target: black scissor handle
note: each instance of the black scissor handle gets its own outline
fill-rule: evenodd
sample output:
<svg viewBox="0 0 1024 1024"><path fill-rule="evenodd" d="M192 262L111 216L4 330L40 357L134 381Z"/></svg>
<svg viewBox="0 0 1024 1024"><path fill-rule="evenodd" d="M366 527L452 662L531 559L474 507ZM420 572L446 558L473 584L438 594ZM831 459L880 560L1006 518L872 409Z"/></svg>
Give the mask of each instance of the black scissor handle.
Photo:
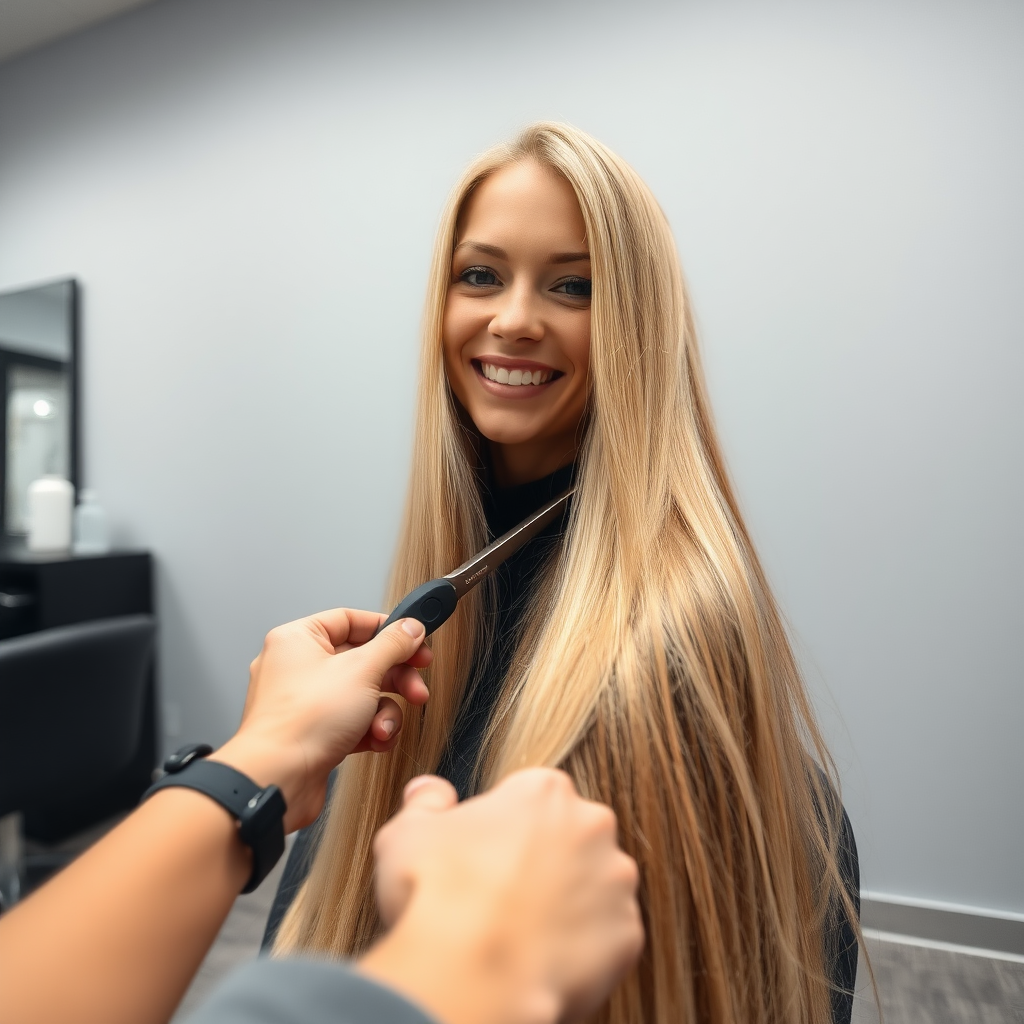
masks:
<svg viewBox="0 0 1024 1024"><path fill-rule="evenodd" d="M397 620L408 617L416 619L423 624L428 636L447 620L455 610L458 599L455 588L451 582L442 578L437 578L419 586L404 597L377 631L378 632Z"/></svg>

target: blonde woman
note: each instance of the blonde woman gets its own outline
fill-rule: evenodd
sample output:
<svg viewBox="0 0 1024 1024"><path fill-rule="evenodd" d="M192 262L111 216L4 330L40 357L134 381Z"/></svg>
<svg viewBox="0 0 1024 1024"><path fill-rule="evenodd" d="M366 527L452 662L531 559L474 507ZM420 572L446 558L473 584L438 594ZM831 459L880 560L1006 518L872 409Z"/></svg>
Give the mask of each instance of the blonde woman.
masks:
<svg viewBox="0 0 1024 1024"><path fill-rule="evenodd" d="M849 1019L857 953L856 858L852 835L829 779L833 773L777 609L727 478L706 396L690 304L667 221L646 186L628 165L587 134L564 124L540 123L475 161L457 185L443 214L431 270L424 329L416 446L405 520L389 593L393 601L427 579L443 575L574 481L576 492L567 515L519 552L433 636L429 704L423 716L409 714L395 754L363 754L345 764L311 858L294 855L277 910L295 895L276 936L275 949L345 957L367 947L380 928L373 900L371 843L375 832L399 806L403 785L416 773L439 771L467 796L525 765L563 766L584 795L607 803L618 813L623 848L638 860L648 944L640 966L617 988L601 1018L616 1023L796 1024Z"/></svg>

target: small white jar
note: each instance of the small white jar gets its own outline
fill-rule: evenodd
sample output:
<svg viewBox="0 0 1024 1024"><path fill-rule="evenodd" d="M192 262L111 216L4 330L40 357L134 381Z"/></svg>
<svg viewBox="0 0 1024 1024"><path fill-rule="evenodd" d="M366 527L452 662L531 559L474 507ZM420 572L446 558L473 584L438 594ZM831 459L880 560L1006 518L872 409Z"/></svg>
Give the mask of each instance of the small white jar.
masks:
<svg viewBox="0 0 1024 1024"><path fill-rule="evenodd" d="M108 523L106 513L98 502L96 491L84 488L80 493L80 503L74 508L73 523L73 550L75 554L92 555L107 553L110 548Z"/></svg>
<svg viewBox="0 0 1024 1024"><path fill-rule="evenodd" d="M54 475L47 475L32 482L28 488L28 546L31 551L42 552L60 552L70 550L72 538L72 513L74 502L74 488L68 480Z"/></svg>

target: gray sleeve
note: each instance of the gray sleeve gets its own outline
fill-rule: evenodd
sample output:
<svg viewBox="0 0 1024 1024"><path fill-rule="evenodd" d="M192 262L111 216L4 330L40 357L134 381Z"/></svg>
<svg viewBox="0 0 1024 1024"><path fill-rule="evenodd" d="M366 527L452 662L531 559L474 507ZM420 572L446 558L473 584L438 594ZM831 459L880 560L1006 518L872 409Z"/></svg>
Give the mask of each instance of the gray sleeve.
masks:
<svg viewBox="0 0 1024 1024"><path fill-rule="evenodd" d="M342 963L295 958L283 959L260 958L236 969L185 1024L345 1024L437 1024L433 1019L390 989L362 977Z"/></svg>

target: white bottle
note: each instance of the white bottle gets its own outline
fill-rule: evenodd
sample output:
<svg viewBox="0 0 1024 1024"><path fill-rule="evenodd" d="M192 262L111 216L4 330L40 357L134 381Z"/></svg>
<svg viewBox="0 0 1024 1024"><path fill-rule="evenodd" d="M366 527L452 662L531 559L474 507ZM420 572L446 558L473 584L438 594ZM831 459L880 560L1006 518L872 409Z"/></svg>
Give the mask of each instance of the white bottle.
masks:
<svg viewBox="0 0 1024 1024"><path fill-rule="evenodd" d="M68 480L54 475L46 475L32 482L28 488L28 546L30 550L41 552L57 552L70 550L72 535L72 511L74 500L74 488Z"/></svg>
<svg viewBox="0 0 1024 1024"><path fill-rule="evenodd" d="M103 554L109 551L109 533L106 513L98 503L96 491L86 488L80 494L80 502L74 510L74 539L73 550L76 555Z"/></svg>

